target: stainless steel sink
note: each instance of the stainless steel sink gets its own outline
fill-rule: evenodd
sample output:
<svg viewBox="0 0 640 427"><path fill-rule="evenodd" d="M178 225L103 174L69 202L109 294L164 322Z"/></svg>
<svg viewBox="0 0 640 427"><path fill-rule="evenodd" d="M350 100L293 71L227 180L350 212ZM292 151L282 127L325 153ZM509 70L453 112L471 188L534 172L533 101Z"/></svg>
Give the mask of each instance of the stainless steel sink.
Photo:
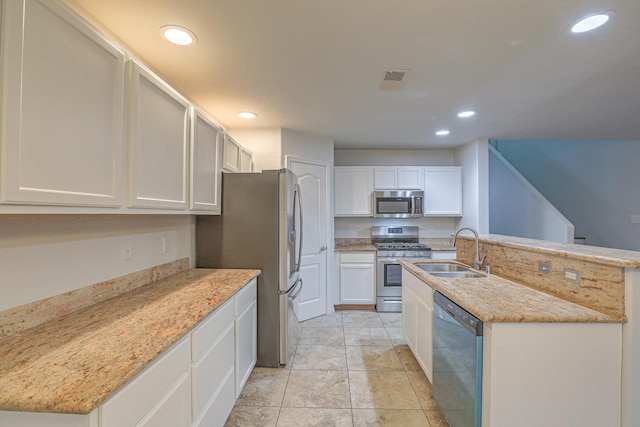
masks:
<svg viewBox="0 0 640 427"><path fill-rule="evenodd" d="M441 272L464 272L469 271L469 267L460 264L452 263L426 263L422 264L415 264L424 271L428 273Z"/></svg>
<svg viewBox="0 0 640 427"><path fill-rule="evenodd" d="M470 271L435 271L433 272L428 272L428 273L438 277L451 278L480 278L485 277L484 275Z"/></svg>

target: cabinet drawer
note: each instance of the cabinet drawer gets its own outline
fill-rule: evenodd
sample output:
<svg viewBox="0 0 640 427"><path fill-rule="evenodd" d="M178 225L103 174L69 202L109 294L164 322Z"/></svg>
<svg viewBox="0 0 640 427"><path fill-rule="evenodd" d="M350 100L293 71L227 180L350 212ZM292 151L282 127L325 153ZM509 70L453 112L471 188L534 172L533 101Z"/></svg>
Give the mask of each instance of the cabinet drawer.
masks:
<svg viewBox="0 0 640 427"><path fill-rule="evenodd" d="M231 299L216 309L203 323L196 328L192 334L193 339L192 346L192 360L197 361L204 356L207 350L222 334L230 325L233 326L235 317L233 300Z"/></svg>
<svg viewBox="0 0 640 427"><path fill-rule="evenodd" d="M235 315L237 316L241 314L252 302L256 300L256 286L258 280L254 279L239 292L235 297Z"/></svg>
<svg viewBox="0 0 640 427"><path fill-rule="evenodd" d="M235 354L235 337L233 323L223 334L217 342L204 356L201 361L197 362L192 369L193 408L194 418L199 416L213 396L219 395L222 392L221 387L229 376L234 378ZM233 389L231 392L232 398L236 398Z"/></svg>
<svg viewBox="0 0 640 427"><path fill-rule="evenodd" d="M140 422L136 424L136 427L186 427L190 425L191 421L191 408L190 401L191 397L190 378L188 373L184 373L153 408Z"/></svg>
<svg viewBox="0 0 640 427"><path fill-rule="evenodd" d="M127 426L132 425L148 412L171 385L181 374L188 372L191 361L190 341L188 335L176 344L161 357L144 370L123 388L101 406L101 426Z"/></svg>
<svg viewBox="0 0 640 427"><path fill-rule="evenodd" d="M364 253L340 253L340 262L347 263L375 263L376 256L374 252L368 253L362 252Z"/></svg>
<svg viewBox="0 0 640 427"><path fill-rule="evenodd" d="M234 375L228 375L224 380L218 392L215 396L209 403L204 413L200 418L194 419L193 427L220 427L224 426L226 420L232 410L235 403L234 384Z"/></svg>

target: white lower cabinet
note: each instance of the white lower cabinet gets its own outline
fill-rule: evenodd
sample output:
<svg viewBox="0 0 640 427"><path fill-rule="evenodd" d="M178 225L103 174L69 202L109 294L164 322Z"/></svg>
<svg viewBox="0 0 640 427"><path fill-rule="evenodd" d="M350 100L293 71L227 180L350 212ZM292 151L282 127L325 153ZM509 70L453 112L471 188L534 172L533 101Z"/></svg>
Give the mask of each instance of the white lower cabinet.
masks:
<svg viewBox="0 0 640 427"><path fill-rule="evenodd" d="M402 299L402 307L403 333L415 357L430 381L432 382L433 360L433 291L431 287L427 285L408 271L403 268L402 281L403 292Z"/></svg>
<svg viewBox="0 0 640 427"><path fill-rule="evenodd" d="M193 331L192 355L193 359L192 374L192 385L193 397L192 402L194 425L214 425L213 420L216 414L229 414L235 400L235 392L232 388L231 398L225 395L227 384L230 380L233 385L235 373L235 331L234 327L235 317L233 300L229 300L209 318ZM208 422L203 421L208 418Z"/></svg>
<svg viewBox="0 0 640 427"><path fill-rule="evenodd" d="M340 304L375 304L376 300L375 278L375 265L376 257L375 253L359 252L344 252L339 255L338 270L339 274Z"/></svg>
<svg viewBox="0 0 640 427"><path fill-rule="evenodd" d="M236 315L235 322L235 350L236 354L235 363L235 397L237 398L242 390L248 379L257 360L257 335L256 331L257 319L256 280L247 286L235 297L235 311Z"/></svg>
<svg viewBox="0 0 640 427"><path fill-rule="evenodd" d="M135 425L151 412L160 410L155 403L161 401L171 393L173 384L184 374L188 374L191 358L190 337L188 336L181 340L157 360L138 375L113 396L99 407L100 427L111 427Z"/></svg>
<svg viewBox="0 0 640 427"><path fill-rule="evenodd" d="M144 417L139 422L134 425L137 427L188 427L191 423L191 390L190 375L184 372L173 385Z"/></svg>
<svg viewBox="0 0 640 427"><path fill-rule="evenodd" d="M212 427L223 426L256 362L257 351L256 298L256 278L233 297L220 306L206 319L92 412L86 415L8 411L0 411L0 427L120 427L124 426L149 427L184 427L191 426Z"/></svg>

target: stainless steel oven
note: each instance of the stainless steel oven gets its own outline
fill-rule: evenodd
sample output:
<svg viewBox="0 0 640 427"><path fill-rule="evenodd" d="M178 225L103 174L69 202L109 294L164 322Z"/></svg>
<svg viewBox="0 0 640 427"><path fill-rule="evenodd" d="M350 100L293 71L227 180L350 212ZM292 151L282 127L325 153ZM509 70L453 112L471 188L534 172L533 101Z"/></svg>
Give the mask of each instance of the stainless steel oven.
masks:
<svg viewBox="0 0 640 427"><path fill-rule="evenodd" d="M431 249L425 245L419 243L419 228L415 226L379 226L371 228L372 241L377 248L376 288L377 296L376 311L387 312L400 312L402 300L402 267L398 260L416 258L431 258Z"/></svg>
<svg viewBox="0 0 640 427"><path fill-rule="evenodd" d="M398 258L378 257L377 262L376 278L377 306L376 304L377 311L384 312L401 312L402 294L401 286L402 282L402 267L398 262Z"/></svg>

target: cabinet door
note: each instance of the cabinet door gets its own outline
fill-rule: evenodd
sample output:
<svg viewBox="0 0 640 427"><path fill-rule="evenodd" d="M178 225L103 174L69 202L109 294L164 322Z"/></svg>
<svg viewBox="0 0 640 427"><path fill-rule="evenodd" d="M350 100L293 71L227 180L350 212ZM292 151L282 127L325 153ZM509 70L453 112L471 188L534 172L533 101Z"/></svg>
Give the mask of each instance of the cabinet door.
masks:
<svg viewBox="0 0 640 427"><path fill-rule="evenodd" d="M0 203L55 205L119 207L122 201L124 54L88 27L65 8L56 2L32 0L12 0L2 2L2 25L0 39L2 46L2 124L0 179Z"/></svg>
<svg viewBox="0 0 640 427"><path fill-rule="evenodd" d="M398 188L398 172L396 167L374 167L374 188L377 190L393 190Z"/></svg>
<svg viewBox="0 0 640 427"><path fill-rule="evenodd" d="M191 360L191 343L189 337L182 339L169 350L139 374L119 391L100 406L100 427L116 427L133 425L140 420L154 408L157 402L172 393L172 385L186 374L188 379L188 372Z"/></svg>
<svg viewBox="0 0 640 427"><path fill-rule="evenodd" d="M187 209L188 128L189 104L186 100L160 79L133 61L129 61L129 88L130 92L129 107L129 150L130 206L144 208Z"/></svg>
<svg viewBox="0 0 640 427"><path fill-rule="evenodd" d="M452 166L454 167L429 167L425 168L425 179L424 208L425 216L462 216L462 171L461 167Z"/></svg>
<svg viewBox="0 0 640 427"><path fill-rule="evenodd" d="M422 190L424 186L423 168L419 167L399 167L397 171L398 180L398 189L403 189Z"/></svg>
<svg viewBox="0 0 640 427"><path fill-rule="evenodd" d="M334 174L335 216L350 216L373 217L372 202L373 180L373 169L369 167L335 167Z"/></svg>
<svg viewBox="0 0 640 427"><path fill-rule="evenodd" d="M430 381L432 381L433 359L433 289L428 285L417 278L407 271L403 269L403 278L402 282L403 290L403 333L414 355Z"/></svg>
<svg viewBox="0 0 640 427"><path fill-rule="evenodd" d="M189 373L184 373L172 386L141 421L135 424L136 427L186 427L191 425L191 386Z"/></svg>
<svg viewBox="0 0 640 427"><path fill-rule="evenodd" d="M242 148L240 154L240 171L243 172L253 172L252 154L251 152L244 148Z"/></svg>
<svg viewBox="0 0 640 427"><path fill-rule="evenodd" d="M418 298L416 301L416 331L415 356L424 371L430 382L432 382L433 360L433 307L429 307L427 303Z"/></svg>
<svg viewBox="0 0 640 427"><path fill-rule="evenodd" d="M254 280L244 287L235 297L235 305L236 319L235 323L236 345L236 381L235 394L236 398L239 396L257 360L257 306L256 302L257 294L257 280Z"/></svg>
<svg viewBox="0 0 640 427"><path fill-rule="evenodd" d="M255 365L257 358L257 306L255 298L251 303L243 312L239 314L236 320L236 377L235 394L236 398L239 396Z"/></svg>
<svg viewBox="0 0 640 427"><path fill-rule="evenodd" d="M227 134L224 135L223 152L223 169L230 172L240 172L241 168L241 151L242 149L240 144Z"/></svg>
<svg viewBox="0 0 640 427"><path fill-rule="evenodd" d="M375 264L370 264L340 263L340 302L343 304L375 304Z"/></svg>
<svg viewBox="0 0 640 427"><path fill-rule="evenodd" d="M193 108L191 118L191 157L190 180L190 210L208 211L219 214L221 210L221 180L219 146L221 131L216 125L205 117L197 110Z"/></svg>
<svg viewBox="0 0 640 427"><path fill-rule="evenodd" d="M417 323L416 306L416 295L407 286L403 286L402 295L402 322L403 334L410 348L415 354L416 350L416 327Z"/></svg>

